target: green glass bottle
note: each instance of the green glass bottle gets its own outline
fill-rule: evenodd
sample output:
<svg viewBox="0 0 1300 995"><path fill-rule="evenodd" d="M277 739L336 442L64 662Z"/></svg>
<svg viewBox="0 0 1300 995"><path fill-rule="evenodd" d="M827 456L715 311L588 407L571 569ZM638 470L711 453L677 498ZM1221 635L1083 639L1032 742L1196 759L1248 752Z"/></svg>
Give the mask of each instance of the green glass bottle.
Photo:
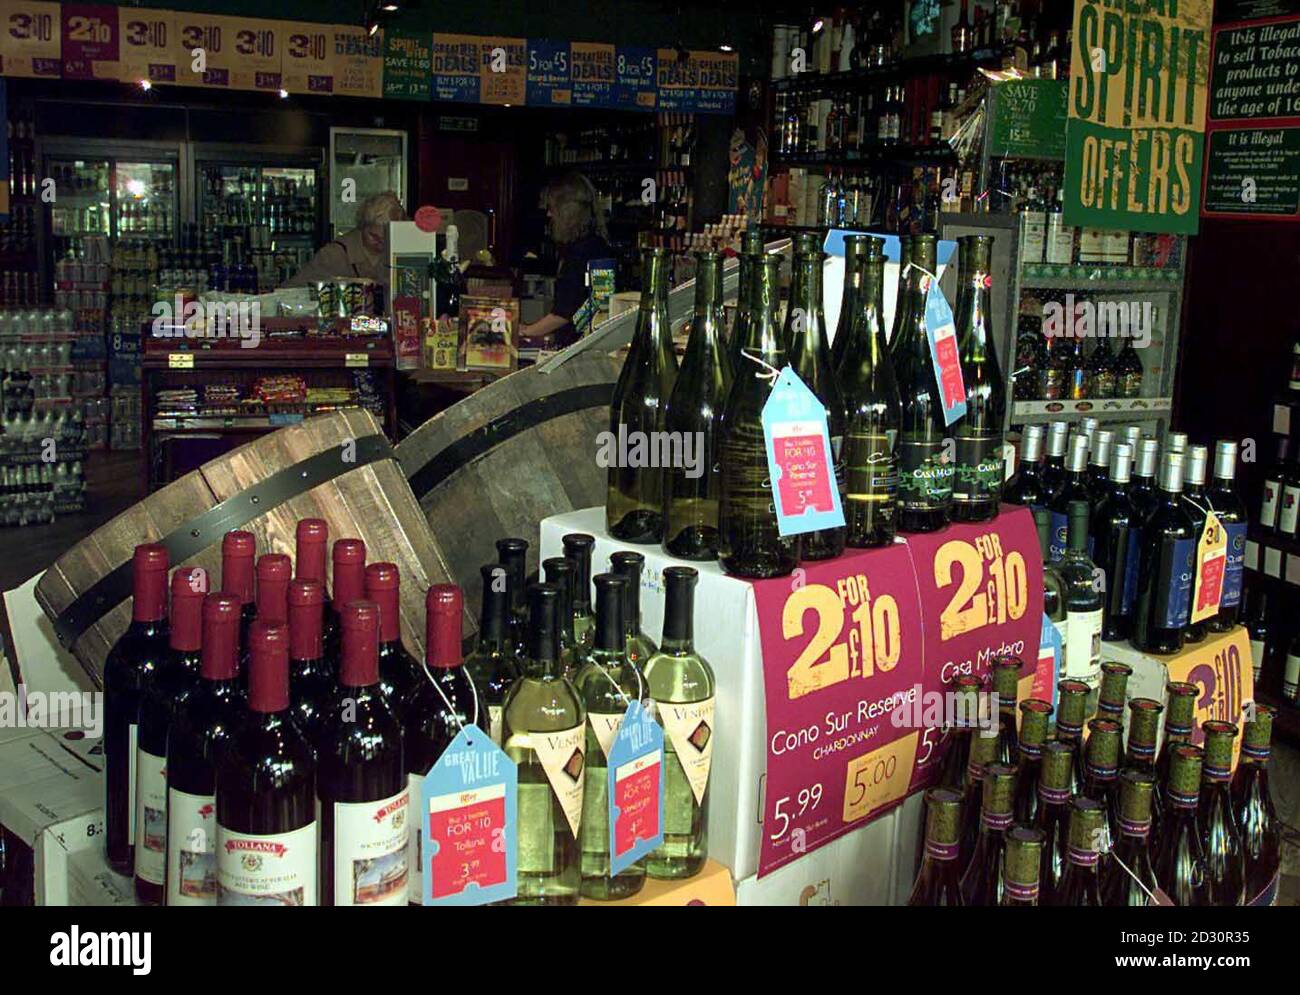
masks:
<svg viewBox="0 0 1300 995"><path fill-rule="evenodd" d="M1075 751L1073 768L1069 790L1072 795L1080 793L1085 782L1084 760L1083 727L1089 716L1088 701L1091 689L1082 681L1067 679L1058 683L1057 727L1056 732L1057 739L1070 745Z"/></svg>
<svg viewBox="0 0 1300 995"><path fill-rule="evenodd" d="M1242 832L1246 889L1246 904L1254 906L1270 906L1275 903L1278 889L1281 858L1281 828L1269 788L1268 769L1271 750L1271 734L1276 712L1273 708L1256 703L1254 718L1246 723L1238 768L1233 780L1231 790L1234 812Z"/></svg>
<svg viewBox="0 0 1300 995"><path fill-rule="evenodd" d="M1021 721L1019 735L1018 771L1013 808L1016 824L1033 825L1039 805L1039 784L1043 751L1053 710L1051 704L1043 700L1032 698L1020 703Z"/></svg>
<svg viewBox="0 0 1300 995"><path fill-rule="evenodd" d="M722 343L721 258L717 252L697 253L694 314L684 357L665 414L664 424L675 455L679 450L683 459L674 458L664 470L664 547L672 556L689 560L711 560L717 557L718 533L719 469L717 451L717 426L732 380L731 363Z"/></svg>
<svg viewBox="0 0 1300 995"><path fill-rule="evenodd" d="M1176 906L1206 906L1211 904L1209 876L1197 824L1196 812L1198 806L1203 755L1201 749L1187 744L1178 744L1169 749L1169 778L1164 787L1166 809L1154 868L1157 880L1162 890Z"/></svg>
<svg viewBox="0 0 1300 995"><path fill-rule="evenodd" d="M856 308L842 334L845 347L836 368L846 411L844 454L845 474L844 508L847 546L858 548L882 546L892 542L897 531L898 477L898 445L901 422L901 400L883 329L884 240L868 236L848 236L861 241L854 263L858 268L860 287L853 295ZM849 297L847 268L851 260L846 257L846 307Z"/></svg>
<svg viewBox="0 0 1300 995"><path fill-rule="evenodd" d="M1118 775L1123 731L1120 722L1105 718L1094 718L1088 722L1089 734L1085 749L1085 762L1086 772L1083 795L1102 803L1106 813L1105 828L1107 832L1104 850L1108 851L1112 842L1116 837Z"/></svg>
<svg viewBox="0 0 1300 995"><path fill-rule="evenodd" d="M715 684L712 668L694 649L693 629L694 593L699 573L691 567L672 566L664 569L665 607L661 649L646 662L644 672L656 717L664 731L665 760L664 815L664 843L647 858L647 871L653 878L672 879L691 877L701 870L707 856L707 799L713 740Z"/></svg>
<svg viewBox="0 0 1300 995"><path fill-rule="evenodd" d="M518 838L516 905L576 905L580 888L580 851L578 841L583 803L586 714L578 694L561 670L557 616L560 591L552 584L534 584L529 589L530 624L528 658L524 674L510 689L503 706L503 749L518 768L517 810Z"/></svg>
<svg viewBox="0 0 1300 995"><path fill-rule="evenodd" d="M525 539L514 537L497 539L495 544L498 554L498 562L506 571L510 609L508 617L508 626L514 651L521 664L527 654L528 642L528 611L526 598L527 556L530 543Z"/></svg>
<svg viewBox="0 0 1300 995"><path fill-rule="evenodd" d="M1208 872L1210 902L1215 905L1241 905L1245 899L1245 856L1240 827L1232 804L1231 784L1234 742L1238 733L1237 725L1229 722L1212 720L1202 723L1202 729L1205 736L1201 787L1197 815L1197 824Z"/></svg>
<svg viewBox="0 0 1300 995"><path fill-rule="evenodd" d="M1018 762L1019 752L1017 729L1017 703L1020 674L1023 664L1017 657L1007 655L995 658L990 668L993 688L997 695L999 715L999 726L996 762L1013 766Z"/></svg>
<svg viewBox="0 0 1300 995"><path fill-rule="evenodd" d="M744 348L720 423L718 449L721 468L719 522L719 560L726 574L754 578L790 575L799 560L799 536L782 537L778 530L761 417L778 371L786 365L786 351L771 311L779 260L770 256L753 262L748 294L749 305Z"/></svg>
<svg viewBox="0 0 1300 995"><path fill-rule="evenodd" d="M625 649L630 662L636 667L644 667L645 663L657 650L655 642L643 632L640 602L642 572L644 565L644 555L633 551L617 551L610 556L611 570L627 578L623 616L625 635Z"/></svg>
<svg viewBox="0 0 1300 995"><path fill-rule="evenodd" d="M1075 763L1075 749L1071 744L1053 740L1044 745L1039 774L1039 805L1034 825L1045 833L1045 838L1040 876L1041 904L1052 904L1056 888L1064 871L1068 846L1069 803L1071 796L1070 783Z"/></svg>
<svg viewBox="0 0 1300 995"><path fill-rule="evenodd" d="M1108 661L1101 664L1101 682L1098 703L1098 716L1122 722L1127 696L1128 681L1133 672L1131 667L1120 662Z"/></svg>
<svg viewBox="0 0 1300 995"><path fill-rule="evenodd" d="M610 864L607 777L607 760L629 704L645 698L645 683L639 672L625 654L623 615L627 577L608 573L595 576L597 623L594 647L573 682L587 712L585 785L581 829L581 892L584 897L605 900L625 898L640 892L645 880L645 863L641 860L612 877Z"/></svg>
<svg viewBox="0 0 1300 995"><path fill-rule="evenodd" d="M1150 698L1134 698L1129 701L1129 720L1126 750L1126 767L1141 771L1154 776L1160 717L1164 709L1162 704Z"/></svg>
<svg viewBox="0 0 1300 995"><path fill-rule="evenodd" d="M901 339L901 332L908 305L908 280L907 276L912 257L912 237L902 234L899 238L900 246L900 256L895 304L889 342L891 355L895 355Z"/></svg>
<svg viewBox="0 0 1300 995"><path fill-rule="evenodd" d="M883 247L883 241L864 234L850 234L843 237L844 255L844 282L836 333L831 346L832 369L839 375L846 353L850 350L851 326L860 306L859 299L863 284L863 272L862 265L869 241Z"/></svg>
<svg viewBox="0 0 1300 995"><path fill-rule="evenodd" d="M575 565L564 557L552 557L541 561L546 583L553 585L560 591L557 602L557 626L559 631L560 661L563 675L571 681L576 673L580 657L574 633L572 590Z"/></svg>
<svg viewBox="0 0 1300 995"><path fill-rule="evenodd" d="M1157 784L1153 814L1153 850L1158 851L1163 842L1163 824L1168 807L1166 788L1169 782L1173 752L1178 745L1191 745L1195 715L1196 703L1200 695L1199 685L1183 682L1170 682L1166 687L1167 702L1163 740L1156 763L1156 780Z"/></svg>
<svg viewBox="0 0 1300 995"><path fill-rule="evenodd" d="M967 412L953 427L956 453L951 515L954 521L989 521L997 516L1002 496L1004 475L1003 428L1006 406L1006 385L996 356L990 288L992 236L972 235L959 237L959 288L954 317Z"/></svg>
<svg viewBox="0 0 1300 995"><path fill-rule="evenodd" d="M594 617L592 612L591 561L595 540L592 535L581 533L572 533L562 537L564 556L575 563L573 595L573 624L575 641L584 650L590 650L594 636Z"/></svg>
<svg viewBox="0 0 1300 995"><path fill-rule="evenodd" d="M984 770L979 834L969 863L961 879L961 892L965 904L971 906L995 906L1001 904L1005 884L1004 869L1006 833L1011 827L1013 819L1012 806L1016 771L1013 766L996 763L990 765Z"/></svg>
<svg viewBox="0 0 1300 995"><path fill-rule="evenodd" d="M1147 772L1133 768L1125 768L1120 774L1117 818L1118 838L1111 853L1103 858L1100 890L1102 903L1107 906L1148 906L1157 887L1150 851L1151 806L1155 779Z"/></svg>
<svg viewBox="0 0 1300 995"><path fill-rule="evenodd" d="M1005 880L1002 906L1036 907L1039 903L1040 891L1041 856L1046 835L1040 830L1022 825L1012 829L1006 833Z"/></svg>
<svg viewBox="0 0 1300 995"><path fill-rule="evenodd" d="M658 543L663 537L663 492L661 467L650 465L658 433L663 429L664 409L672 392L678 369L667 309L669 257L667 248L647 248L642 253L642 290L636 329L612 398L609 435L606 440L608 475L606 507L606 528L612 537L622 542Z"/></svg>
<svg viewBox="0 0 1300 995"><path fill-rule="evenodd" d="M485 565L480 569L483 591L477 643L463 663L488 713L490 734L497 745L501 744L504 699L509 690L520 675L519 664L509 632L509 581L505 568L498 565Z"/></svg>
<svg viewBox="0 0 1300 995"><path fill-rule="evenodd" d="M1104 614L1099 571L1087 553L1090 508L1085 500L1070 501L1068 508L1068 546L1056 567L1065 583L1066 601L1066 626L1064 652L1066 677L1084 682L1090 689L1088 712L1092 712L1097 702L1101 671L1101 634Z"/></svg>
<svg viewBox="0 0 1300 995"><path fill-rule="evenodd" d="M744 237L738 263L738 285L734 323L727 347L727 351L733 376L740 370L743 358L740 350L746 346L750 326L749 313L750 294L747 289L751 286L754 269L761 264L765 256L764 246L760 234L755 230L749 230Z"/></svg>
<svg viewBox="0 0 1300 995"><path fill-rule="evenodd" d="M1099 878L1099 863L1107 833L1105 826L1106 815L1102 804L1090 798L1081 796L1073 798L1069 807L1069 844L1066 856L1066 865L1053 896L1053 906L1078 906L1097 907L1101 905Z"/></svg>
<svg viewBox="0 0 1300 995"><path fill-rule="evenodd" d="M907 904L914 907L960 906L964 904L961 894L958 869L959 842L962 807L962 795L956 791L939 787L927 790L925 797L927 813L926 820L924 854L921 866Z"/></svg>

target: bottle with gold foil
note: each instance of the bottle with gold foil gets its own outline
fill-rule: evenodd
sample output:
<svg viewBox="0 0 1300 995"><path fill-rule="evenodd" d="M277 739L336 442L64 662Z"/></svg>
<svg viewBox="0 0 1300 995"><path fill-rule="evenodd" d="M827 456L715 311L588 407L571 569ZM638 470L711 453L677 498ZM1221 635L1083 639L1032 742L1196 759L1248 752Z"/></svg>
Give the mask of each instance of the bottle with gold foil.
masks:
<svg viewBox="0 0 1300 995"><path fill-rule="evenodd" d="M994 727L978 729L972 732L966 778L967 782L962 807L962 827L959 858L959 869L963 875L969 866L980 835L984 778L987 768L996 762L997 731Z"/></svg>
<svg viewBox="0 0 1300 995"><path fill-rule="evenodd" d="M1045 836L1040 877L1041 904L1051 904L1057 886L1064 871L1068 844L1070 784L1075 761L1075 751L1073 745L1058 741L1050 741L1044 745L1039 775L1039 805L1034 825L1043 831Z"/></svg>
<svg viewBox="0 0 1300 995"><path fill-rule="evenodd" d="M1122 725L1113 719L1095 718L1088 723L1089 735L1085 749L1085 765L1086 771L1083 795L1101 803L1105 809L1107 836L1104 849L1108 850L1117 833L1116 825L1118 778L1122 736Z"/></svg>
<svg viewBox="0 0 1300 995"><path fill-rule="evenodd" d="M1164 786L1166 810L1154 866L1157 882L1173 904L1183 906L1207 906L1211 904L1209 877L1196 819L1199 796L1203 755L1201 749L1181 742L1163 752L1168 755L1169 778Z"/></svg>
<svg viewBox="0 0 1300 995"><path fill-rule="evenodd" d="M982 685L980 678L971 674L960 674L953 683L952 691L955 709L955 723L946 731L942 745L942 759L936 785L964 793L968 783L968 775L973 736L978 736L979 695Z"/></svg>
<svg viewBox="0 0 1300 995"><path fill-rule="evenodd" d="M1083 727L1088 715L1088 698L1091 688L1082 681L1069 679L1058 682L1057 724L1056 731L1057 740L1072 746L1075 751L1073 769L1069 787L1071 795L1080 793L1086 780L1084 758Z"/></svg>
<svg viewBox="0 0 1300 995"><path fill-rule="evenodd" d="M1165 707L1154 699L1144 698L1134 698L1129 701L1129 724L1125 766L1139 770L1154 776L1160 717Z"/></svg>
<svg viewBox="0 0 1300 995"><path fill-rule="evenodd" d="M927 810L924 853L921 866L908 902L908 906L960 906L964 904L960 890L959 859L959 843L962 807L962 796L955 791L940 787L928 789L925 796Z"/></svg>
<svg viewBox="0 0 1300 995"><path fill-rule="evenodd" d="M1127 693L1128 681L1133 672L1131 667L1123 663L1108 661L1101 665L1101 683L1098 702L1098 717L1112 719L1122 723Z"/></svg>
<svg viewBox="0 0 1300 995"><path fill-rule="evenodd" d="M1053 711L1052 706L1044 700L1030 698L1020 704L1021 720L1019 734L1019 765L1013 807L1016 824L1033 825L1039 806L1039 782L1043 747L1046 741L1050 719Z"/></svg>
<svg viewBox="0 0 1300 995"><path fill-rule="evenodd" d="M1163 826L1167 809L1166 788L1169 782L1173 752L1178 745L1191 745L1195 715L1196 702L1200 694L1199 685L1183 682L1170 682L1166 687L1167 700L1163 740L1156 763L1156 792L1153 810L1153 849L1158 852L1163 844Z"/></svg>
<svg viewBox="0 0 1300 995"><path fill-rule="evenodd" d="M1267 906L1275 904L1278 888L1281 857L1281 829L1271 796L1268 778L1272 728L1276 712L1271 707L1255 704L1254 719L1246 723L1238 768L1234 777L1231 790L1234 812L1241 830L1244 856L1246 905Z"/></svg>
<svg viewBox="0 0 1300 995"><path fill-rule="evenodd" d="M1149 845L1154 778L1148 772L1126 767L1119 775L1118 837L1111 852L1103 860L1101 875L1101 902L1107 906L1148 906L1157 887Z"/></svg>
<svg viewBox="0 0 1300 995"><path fill-rule="evenodd" d="M1016 772L1013 766L993 762L984 769L979 832L970 861L961 879L961 893L965 904L972 906L995 906L1001 904L1005 882L1004 870L1006 831L1011 828L1013 817L1012 805Z"/></svg>
<svg viewBox="0 0 1300 995"><path fill-rule="evenodd" d="M1230 789L1234 742L1239 730L1234 723L1212 720L1201 724L1205 737L1203 751L1202 780L1197 815L1197 826L1206 860L1211 905L1241 905L1245 898L1245 857L1240 828L1233 808Z"/></svg>
<svg viewBox="0 0 1300 995"><path fill-rule="evenodd" d="M1045 836L1042 831L1025 825L1019 825L1006 833L1005 879L1002 906L1012 906L1033 907L1039 905L1040 895L1039 881Z"/></svg>
<svg viewBox="0 0 1300 995"><path fill-rule="evenodd" d="M1019 749L1016 716L1019 679L1022 663L1016 656L1001 656L994 660L991 668L993 686L998 698L999 726L996 762L1015 766L1019 759Z"/></svg>
<svg viewBox="0 0 1300 995"><path fill-rule="evenodd" d="M667 309L670 254L665 248L646 248L642 254L642 291L635 332L611 401L610 429L603 448L607 472L606 527L612 538L627 542L653 543L661 541L663 534L663 505L662 470L648 458L663 426L664 410L672 392L678 370Z"/></svg>
<svg viewBox="0 0 1300 995"><path fill-rule="evenodd" d="M861 344L853 340L851 326L861 305L860 296L863 290L864 269L862 265L867 253L868 245L874 244L878 249L883 246L883 240L863 234L848 234L843 237L844 257L844 282L836 334L831 345L832 370L839 376L845 355ZM883 315L878 320L883 321Z"/></svg>
<svg viewBox="0 0 1300 995"><path fill-rule="evenodd" d="M1060 880L1054 891L1052 904L1061 907L1081 906L1098 907L1102 905L1100 894L1099 865L1107 833L1105 826L1106 814L1102 803L1080 795L1072 800L1069 807L1069 843L1066 854L1066 864Z"/></svg>

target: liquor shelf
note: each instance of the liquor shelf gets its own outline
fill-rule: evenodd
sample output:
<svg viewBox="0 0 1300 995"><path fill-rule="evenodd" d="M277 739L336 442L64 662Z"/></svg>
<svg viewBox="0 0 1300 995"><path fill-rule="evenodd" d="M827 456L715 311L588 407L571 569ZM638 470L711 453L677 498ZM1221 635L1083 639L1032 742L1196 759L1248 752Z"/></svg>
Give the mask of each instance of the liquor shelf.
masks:
<svg viewBox="0 0 1300 995"><path fill-rule="evenodd" d="M849 89L861 85L973 69L982 64L1001 60L1008 48L1000 45L970 50L966 52L928 55L898 60L879 66L870 66L830 73L805 73L771 81L775 92L801 92L807 90L834 89Z"/></svg>
<svg viewBox="0 0 1300 995"><path fill-rule="evenodd" d="M1167 417L1172 409L1172 398L1166 397L1150 398L1115 398L1043 401L1039 400L1014 402L1011 420L1017 423L1037 423L1087 415L1103 421L1116 420L1132 420L1139 417Z"/></svg>
<svg viewBox="0 0 1300 995"><path fill-rule="evenodd" d="M1022 268L1021 289L1072 289L1084 293L1102 291L1149 291L1181 293L1183 276L1178 269L1164 269L1156 267L1105 265L1070 265L1043 263L1025 263Z"/></svg>
<svg viewBox="0 0 1300 995"><path fill-rule="evenodd" d="M956 153L946 142L920 145L906 144L874 144L855 150L798 153L794 154L772 153L772 163L778 166L821 166L848 167L885 161L905 163L934 163L956 161Z"/></svg>

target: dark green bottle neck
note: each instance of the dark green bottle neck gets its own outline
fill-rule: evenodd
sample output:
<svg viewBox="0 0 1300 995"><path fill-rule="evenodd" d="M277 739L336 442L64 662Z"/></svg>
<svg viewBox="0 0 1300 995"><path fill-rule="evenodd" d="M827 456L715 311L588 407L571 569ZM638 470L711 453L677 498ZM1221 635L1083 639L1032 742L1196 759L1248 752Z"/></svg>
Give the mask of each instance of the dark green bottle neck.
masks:
<svg viewBox="0 0 1300 995"><path fill-rule="evenodd" d="M790 297L786 320L787 339L794 353L812 354L816 352L819 341L824 335L822 328L822 278L820 253L814 254L797 254L794 259Z"/></svg>
<svg viewBox="0 0 1300 995"><path fill-rule="evenodd" d="M695 279L694 312L695 318L714 317L721 297L721 260L715 256L698 259Z"/></svg>
<svg viewBox="0 0 1300 995"><path fill-rule="evenodd" d="M751 274L748 302L748 333L743 344L744 348L778 369L785 365L785 353L782 336L773 316L773 303L777 291L775 262L765 259L755 265ZM741 377L747 373L768 373L761 366L742 356L736 375Z"/></svg>
<svg viewBox="0 0 1300 995"><path fill-rule="evenodd" d="M864 281L864 275L865 257L861 251L850 251L846 249L845 264L845 276L840 315L847 316L850 321L855 316Z"/></svg>
<svg viewBox="0 0 1300 995"><path fill-rule="evenodd" d="M991 312L991 298L988 284L989 272L988 247L977 246L969 248L961 276L957 313L958 318L957 331L960 350L964 358L972 360L983 360L987 358L989 347L989 323Z"/></svg>

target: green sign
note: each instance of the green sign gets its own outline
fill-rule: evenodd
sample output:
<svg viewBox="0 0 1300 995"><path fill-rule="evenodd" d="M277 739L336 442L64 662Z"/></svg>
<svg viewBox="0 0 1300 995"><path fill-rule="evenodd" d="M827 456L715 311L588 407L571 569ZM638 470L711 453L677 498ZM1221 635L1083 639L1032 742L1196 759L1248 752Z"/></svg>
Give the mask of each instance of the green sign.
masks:
<svg viewBox="0 0 1300 995"><path fill-rule="evenodd" d="M1204 209L1205 214L1259 216L1293 219L1300 215L1300 127L1221 130L1210 134Z"/></svg>
<svg viewBox="0 0 1300 995"><path fill-rule="evenodd" d="M386 28L384 38L385 42L383 84L383 94L385 98L431 100L432 69L432 34L410 32L395 28Z"/></svg>
<svg viewBox="0 0 1300 995"><path fill-rule="evenodd" d="M1300 117L1300 85L1296 82L1300 69L1300 18L1288 21L1216 29L1208 113L1211 120L1278 118Z"/></svg>
<svg viewBox="0 0 1300 995"><path fill-rule="evenodd" d="M1000 157L1037 158L1060 160L1065 156L1066 102L1067 89L1065 80L1026 79L1003 82L992 87L994 99L989 154Z"/></svg>

